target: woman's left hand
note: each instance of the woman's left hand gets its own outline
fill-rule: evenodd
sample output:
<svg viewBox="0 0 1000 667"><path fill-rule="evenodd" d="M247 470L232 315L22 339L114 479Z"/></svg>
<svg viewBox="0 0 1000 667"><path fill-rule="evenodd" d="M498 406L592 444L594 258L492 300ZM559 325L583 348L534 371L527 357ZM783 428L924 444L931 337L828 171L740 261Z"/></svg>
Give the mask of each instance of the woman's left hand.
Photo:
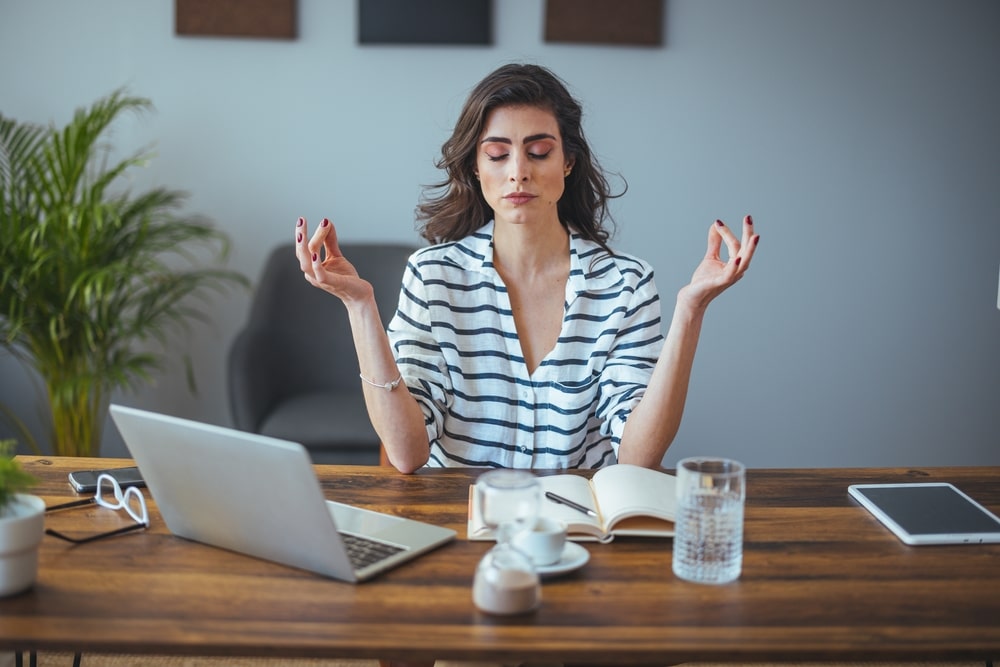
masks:
<svg viewBox="0 0 1000 667"><path fill-rule="evenodd" d="M742 239L738 240L731 230L720 220L716 221L709 230L707 249L705 257L693 273L691 281L679 292L679 300L683 299L695 307L704 308L717 296L743 277L750 265L760 237L755 231L751 215L746 215L743 221ZM722 261L720 252L724 240L728 253L728 261Z"/></svg>

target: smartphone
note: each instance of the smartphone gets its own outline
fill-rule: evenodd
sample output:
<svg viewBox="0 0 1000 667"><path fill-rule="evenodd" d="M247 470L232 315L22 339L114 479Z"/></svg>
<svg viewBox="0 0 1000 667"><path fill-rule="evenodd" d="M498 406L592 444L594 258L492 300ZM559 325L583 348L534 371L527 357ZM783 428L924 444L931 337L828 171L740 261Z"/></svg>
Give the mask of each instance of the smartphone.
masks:
<svg viewBox="0 0 1000 667"><path fill-rule="evenodd" d="M896 484L859 484L849 486L848 493L907 545L1000 543L1000 519L984 507L950 483L900 483Z"/></svg>
<svg viewBox="0 0 1000 667"><path fill-rule="evenodd" d="M76 471L69 473L69 482L76 491L81 493L90 492L95 492L97 488L97 480L100 474L107 474L115 478L123 489L131 486L144 487L145 483L137 467L126 467L113 469Z"/></svg>

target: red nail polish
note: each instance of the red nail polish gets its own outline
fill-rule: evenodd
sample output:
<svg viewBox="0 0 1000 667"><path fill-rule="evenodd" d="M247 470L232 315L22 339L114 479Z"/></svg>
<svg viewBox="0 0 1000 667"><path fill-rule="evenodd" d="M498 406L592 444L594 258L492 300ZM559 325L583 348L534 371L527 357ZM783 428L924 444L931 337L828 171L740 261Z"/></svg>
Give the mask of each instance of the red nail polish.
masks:
<svg viewBox="0 0 1000 667"><path fill-rule="evenodd" d="M297 242L301 243L303 239L303 236L301 232L297 234Z"/></svg>
<svg viewBox="0 0 1000 667"><path fill-rule="evenodd" d="M753 221L752 216L748 215L747 216L747 224L752 225L753 223Z"/></svg>
<svg viewBox="0 0 1000 667"><path fill-rule="evenodd" d="M754 244L755 246L759 243L760 237L759 235L754 238Z"/></svg>
<svg viewBox="0 0 1000 667"><path fill-rule="evenodd" d="M737 257L735 261L735 266L738 267L739 267L742 258L741 257Z"/></svg>
<svg viewBox="0 0 1000 667"><path fill-rule="evenodd" d="M717 226L723 226L724 223L720 220L717 219L716 222Z"/></svg>
<svg viewBox="0 0 1000 667"><path fill-rule="evenodd" d="M314 262L315 263L318 259L318 255L317 253L313 253L312 256L312 262Z"/></svg>
<svg viewBox="0 0 1000 667"><path fill-rule="evenodd" d="M299 217L297 222L297 226L300 227L304 225L305 221L303 217Z"/></svg>
<svg viewBox="0 0 1000 667"><path fill-rule="evenodd" d="M322 226L325 227L329 226L330 223L328 219L326 218L324 218L322 222Z"/></svg>

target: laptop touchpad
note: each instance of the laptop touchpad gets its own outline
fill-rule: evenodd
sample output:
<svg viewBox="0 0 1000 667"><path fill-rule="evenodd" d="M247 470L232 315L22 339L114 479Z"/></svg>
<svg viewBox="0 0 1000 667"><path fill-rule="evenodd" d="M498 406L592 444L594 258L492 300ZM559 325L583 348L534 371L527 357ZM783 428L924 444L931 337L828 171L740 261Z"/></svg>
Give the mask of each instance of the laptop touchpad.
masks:
<svg viewBox="0 0 1000 667"><path fill-rule="evenodd" d="M351 533L374 536L398 527L404 522L402 518L347 505L327 500L327 506L337 526L338 530Z"/></svg>

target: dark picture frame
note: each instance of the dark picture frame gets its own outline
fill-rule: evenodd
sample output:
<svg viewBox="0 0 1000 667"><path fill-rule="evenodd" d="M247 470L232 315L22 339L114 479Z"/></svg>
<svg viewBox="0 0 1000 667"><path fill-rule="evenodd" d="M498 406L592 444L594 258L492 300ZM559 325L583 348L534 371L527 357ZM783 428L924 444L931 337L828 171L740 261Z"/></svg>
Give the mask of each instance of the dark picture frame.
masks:
<svg viewBox="0 0 1000 667"><path fill-rule="evenodd" d="M358 0L358 42L364 45L419 44L434 45L488 45L492 43L492 0Z"/></svg>
<svg viewBox="0 0 1000 667"><path fill-rule="evenodd" d="M544 38L546 42L580 43L640 46L663 46L664 0L546 0Z"/></svg>
<svg viewBox="0 0 1000 667"><path fill-rule="evenodd" d="M297 38L297 0L175 0L175 34L183 36L194 36L237 37L293 40Z"/></svg>

